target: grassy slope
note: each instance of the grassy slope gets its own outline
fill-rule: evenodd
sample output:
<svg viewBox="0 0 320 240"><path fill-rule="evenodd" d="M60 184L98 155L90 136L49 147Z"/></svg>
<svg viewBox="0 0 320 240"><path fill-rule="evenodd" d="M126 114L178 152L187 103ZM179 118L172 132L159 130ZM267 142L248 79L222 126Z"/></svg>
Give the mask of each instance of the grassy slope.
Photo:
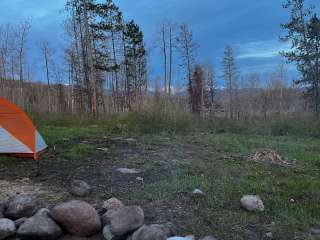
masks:
<svg viewBox="0 0 320 240"><path fill-rule="evenodd" d="M235 133L219 129L215 131L209 128L202 128L191 132L179 131L174 135L170 124L168 132L163 122L160 127L154 122L139 122L135 117L134 121L113 119L102 124L93 123L89 125L83 124L68 124L64 127L58 126L52 122L48 124L40 123L40 130L50 145L60 146L66 138L73 138L80 137L87 138L120 135L114 124L122 121L130 126L126 137L134 137L139 142L139 146L145 149L156 149L161 145L168 146L168 152L175 150L174 158L187 163L175 168L168 174L158 177L156 181L146 182L143 187L138 187L133 191L127 192L125 197L134 203L148 199L153 202L159 202L164 206L168 206L167 212L180 207L185 213L185 220L177 221L184 233L192 233L200 235L214 233L221 239L263 239L266 232L272 231L276 239L312 239L308 233L308 228L320 225L320 139L309 136L277 136L247 133ZM296 164L291 167L284 167L250 162L246 160L246 156L253 154L258 148L270 148L277 151L287 159L296 160ZM265 203L266 211L262 213L248 213L240 208L239 201L243 194L259 194ZM89 144L84 143L66 147L62 153L70 158L79 159L87 156L96 151L96 147ZM128 166L141 168L145 170L159 168L159 163L152 159L148 161L140 161L134 157L126 159ZM208 195L202 199L191 199L188 193L195 188L200 188ZM175 125L176 129L182 129L189 124L185 123L180 126ZM163 148L159 154L165 154Z"/></svg>

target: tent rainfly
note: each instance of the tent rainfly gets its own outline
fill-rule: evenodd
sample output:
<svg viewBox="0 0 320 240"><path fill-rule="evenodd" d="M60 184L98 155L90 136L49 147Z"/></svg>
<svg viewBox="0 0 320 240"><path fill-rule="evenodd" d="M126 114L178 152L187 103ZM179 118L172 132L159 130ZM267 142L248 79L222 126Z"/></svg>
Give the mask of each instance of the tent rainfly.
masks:
<svg viewBox="0 0 320 240"><path fill-rule="evenodd" d="M26 113L22 111L19 107L5 99L0 96L0 155L11 155L16 157L20 157L31 158L37 160L39 156L47 147L45 142Z"/></svg>

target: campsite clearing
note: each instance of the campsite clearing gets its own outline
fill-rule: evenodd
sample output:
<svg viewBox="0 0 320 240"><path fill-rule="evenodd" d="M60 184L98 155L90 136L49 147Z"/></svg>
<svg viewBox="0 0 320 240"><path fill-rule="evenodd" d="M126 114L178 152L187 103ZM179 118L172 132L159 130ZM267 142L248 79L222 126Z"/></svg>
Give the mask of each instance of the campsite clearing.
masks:
<svg viewBox="0 0 320 240"><path fill-rule="evenodd" d="M70 180L75 179L84 180L94 188L92 194L83 199L94 204L112 197L116 197L128 204L139 204L145 209L146 221L151 223L171 221L177 225L181 234L196 234L201 235L214 234L220 239L262 239L271 231L276 239L312 239L308 229L319 226L320 222L320 163L320 140L315 138L286 136L282 137L255 135L246 135L226 133L195 133L171 135L167 133L155 134L129 133L125 135L118 134L106 127L100 125L69 127L60 127L44 125L39 128L49 146L49 150L38 163L31 160L0 157L0 174L1 200L9 193L24 192L33 194L46 205L51 205L74 198L70 194ZM248 159L258 149L273 149L286 159L294 161L295 165L281 166L264 162L255 162ZM240 208L239 199L246 194L259 194L264 201L266 210L261 213L249 213ZM191 193L194 189L201 189L206 195L202 198L192 198ZM120 168L135 169L136 173L122 173L116 170Z"/></svg>

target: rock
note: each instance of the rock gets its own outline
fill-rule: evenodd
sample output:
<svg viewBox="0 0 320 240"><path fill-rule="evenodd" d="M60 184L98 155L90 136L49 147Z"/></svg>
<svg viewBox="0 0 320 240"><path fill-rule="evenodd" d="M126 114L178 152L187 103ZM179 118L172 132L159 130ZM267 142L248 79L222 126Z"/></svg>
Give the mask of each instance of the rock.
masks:
<svg viewBox="0 0 320 240"><path fill-rule="evenodd" d="M48 217L50 214L50 210L46 208L42 208L36 212L35 216L39 216Z"/></svg>
<svg viewBox="0 0 320 240"><path fill-rule="evenodd" d="M137 177L136 180L140 182L143 182L144 180L144 178L142 177Z"/></svg>
<svg viewBox="0 0 320 240"><path fill-rule="evenodd" d="M110 226L108 225L104 227L103 230L103 236L105 240L112 240L114 237L115 236L111 233Z"/></svg>
<svg viewBox="0 0 320 240"><path fill-rule="evenodd" d="M54 240L58 238L62 233L62 229L50 218L47 216L41 215L39 214L27 219L19 228L17 232L18 237L22 239L33 239L50 240Z"/></svg>
<svg viewBox="0 0 320 240"><path fill-rule="evenodd" d="M108 152L110 150L107 148L98 148L96 149L104 152Z"/></svg>
<svg viewBox="0 0 320 240"><path fill-rule="evenodd" d="M28 219L24 217L25 218L21 218L14 221L14 222L16 226L16 228L18 228Z"/></svg>
<svg viewBox="0 0 320 240"><path fill-rule="evenodd" d="M266 236L268 239L272 239L273 237L273 233L272 232L268 232L267 234L266 232Z"/></svg>
<svg viewBox="0 0 320 240"><path fill-rule="evenodd" d="M210 235L208 236L207 236L201 239L202 240L217 240L214 236Z"/></svg>
<svg viewBox="0 0 320 240"><path fill-rule="evenodd" d="M256 195L244 195L240 201L241 202L241 206L245 209L249 211L264 211L264 205L260 197Z"/></svg>
<svg viewBox="0 0 320 240"><path fill-rule="evenodd" d="M205 194L202 190L198 189L194 189L192 193L192 196L197 197L204 197L205 195Z"/></svg>
<svg viewBox="0 0 320 240"><path fill-rule="evenodd" d="M81 180L72 180L71 185L71 194L78 197L84 197L88 195L89 195L92 189L90 185L85 182Z"/></svg>
<svg viewBox="0 0 320 240"><path fill-rule="evenodd" d="M165 240L167 239L167 235L166 234L161 227L158 226L160 225L152 225L148 226L144 225L136 231L134 233L132 237L132 240Z"/></svg>
<svg viewBox="0 0 320 240"><path fill-rule="evenodd" d="M107 210L107 211L112 209L113 210L119 209L120 208L124 206L124 204L119 199L115 198L111 198L109 199L103 203L103 209Z"/></svg>
<svg viewBox="0 0 320 240"><path fill-rule="evenodd" d="M101 230L101 222L98 214L96 210L89 204L85 202L81 201L71 201L58 205L53 208L50 213L50 216L68 232L73 235L81 237L85 237L93 235L97 233Z"/></svg>
<svg viewBox="0 0 320 240"><path fill-rule="evenodd" d="M320 229L316 228L312 228L311 227L310 232L313 236L317 236L320 237Z"/></svg>
<svg viewBox="0 0 320 240"><path fill-rule="evenodd" d="M116 171L120 172L122 174L138 174L141 172L135 169L123 168L118 168Z"/></svg>
<svg viewBox="0 0 320 240"><path fill-rule="evenodd" d="M11 219L18 219L24 217L29 217L33 216L35 212L39 209L38 203L30 196L26 194L18 194L8 199L7 207L4 213L5 216Z"/></svg>
<svg viewBox="0 0 320 240"><path fill-rule="evenodd" d="M185 237L185 239L190 240L195 240L195 236L193 235L189 235Z"/></svg>
<svg viewBox="0 0 320 240"><path fill-rule="evenodd" d="M111 231L115 236L122 236L135 230L142 226L144 222L144 213L142 209L140 207L136 206L126 206L117 210L112 214L110 219Z"/></svg>
<svg viewBox="0 0 320 240"><path fill-rule="evenodd" d="M5 239L9 237L14 235L16 231L16 227L14 222L11 220L5 218L1 218L0 221L0 240Z"/></svg>

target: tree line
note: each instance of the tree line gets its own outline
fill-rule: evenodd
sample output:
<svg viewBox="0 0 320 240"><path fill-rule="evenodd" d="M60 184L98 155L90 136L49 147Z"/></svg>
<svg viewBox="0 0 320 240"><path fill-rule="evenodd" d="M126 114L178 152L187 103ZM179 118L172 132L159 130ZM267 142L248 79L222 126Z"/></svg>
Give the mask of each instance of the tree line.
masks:
<svg viewBox="0 0 320 240"><path fill-rule="evenodd" d="M148 61L149 53L145 44L144 34L139 25L133 20L126 20L119 8L112 0L99 1L93 0L67 0L65 10L67 17L64 23L68 45L64 47L64 66L56 62L53 50L47 41L42 41L39 45L46 82L32 83L33 77L32 63L27 57L27 39L32 25L27 21L14 25L0 25L0 66L1 94L16 102L22 107L44 112L69 112L77 114L89 114L95 117L116 112L138 111L153 102L163 101L167 107L173 104L196 115L209 116L223 116L233 119L247 118L257 116L267 118L272 115L306 111L320 112L320 69L319 64L320 52L320 22L314 7L306 7L303 0L287 0L283 7L291 12L291 20L282 26L288 34L280 39L292 43L292 50L280 53L290 62L296 63L300 76L293 84L289 84L285 64L280 64L266 80L258 73L243 75L237 65L234 50L231 45L226 46L221 63L223 75L218 77L211 61L199 63L197 56L198 45L189 26L185 24L164 23L158 28L156 46L161 54L163 65L163 75L155 81L150 81ZM176 67L182 72L184 80L177 83ZM224 79L223 87L218 84L218 78Z"/></svg>

